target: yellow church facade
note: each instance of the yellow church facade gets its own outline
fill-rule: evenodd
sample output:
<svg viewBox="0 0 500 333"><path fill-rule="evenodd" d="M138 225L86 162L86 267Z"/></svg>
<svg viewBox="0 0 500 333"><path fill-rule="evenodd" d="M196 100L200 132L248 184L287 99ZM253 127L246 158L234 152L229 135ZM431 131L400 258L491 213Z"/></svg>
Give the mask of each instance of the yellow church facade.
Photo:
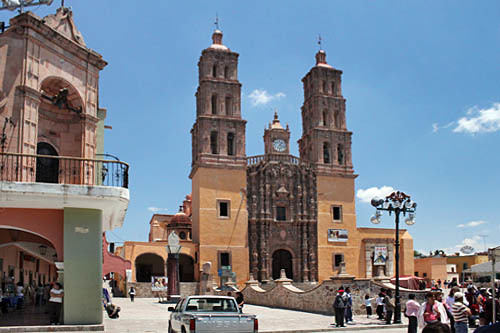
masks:
<svg viewBox="0 0 500 333"><path fill-rule="evenodd" d="M232 279L241 288L251 277L264 283L279 278L280 271L284 269L288 277L296 282L318 283L339 274L341 270L357 278L392 277L395 273L395 229L358 228L356 224L355 193L355 178L351 150L352 133L347 129L345 100L342 95L341 78L342 72L327 64L325 51L321 50L316 54L316 63L303 78L304 100L300 114L302 118L302 135L298 143L300 156L290 155L290 129L281 125L277 113L264 133L265 154L247 157L245 149L246 125L241 109L241 84L238 79L238 55L222 43L222 31L216 30L212 36L213 44L202 52L199 62L199 83L196 95L196 120L191 130L192 137L191 194L186 196L181 211L175 215L155 214L150 222L150 234L148 242L125 242L121 254L133 263L132 282L147 280L148 275L166 275L165 266L167 254L165 247L169 233L173 231L182 236L181 281L200 281L202 268L208 269L216 284L223 285ZM413 239L406 230L401 230L400 275L414 275ZM152 262L143 259L149 254Z"/></svg>

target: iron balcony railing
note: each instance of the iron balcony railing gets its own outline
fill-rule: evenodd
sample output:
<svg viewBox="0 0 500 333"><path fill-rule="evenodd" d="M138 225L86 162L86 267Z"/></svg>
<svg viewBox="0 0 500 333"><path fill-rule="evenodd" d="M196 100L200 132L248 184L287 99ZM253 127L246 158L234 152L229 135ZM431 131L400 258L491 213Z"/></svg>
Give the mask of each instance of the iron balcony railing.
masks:
<svg viewBox="0 0 500 333"><path fill-rule="evenodd" d="M26 154L12 153L0 153L0 181L32 182L66 184L86 185L97 186L108 186L128 188L128 176L129 166L126 162L74 157Z"/></svg>
<svg viewBox="0 0 500 333"><path fill-rule="evenodd" d="M270 154L266 154L268 155L259 155L247 157L247 165L249 166L258 164L262 161L272 161L289 163L297 165L304 164L308 164L299 158L292 155Z"/></svg>

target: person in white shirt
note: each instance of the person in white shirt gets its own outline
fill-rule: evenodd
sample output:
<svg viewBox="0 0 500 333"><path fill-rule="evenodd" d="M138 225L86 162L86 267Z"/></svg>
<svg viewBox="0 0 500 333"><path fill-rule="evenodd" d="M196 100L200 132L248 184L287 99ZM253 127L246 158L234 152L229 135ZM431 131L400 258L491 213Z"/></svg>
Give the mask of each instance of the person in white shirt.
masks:
<svg viewBox="0 0 500 333"><path fill-rule="evenodd" d="M53 287L50 291L50 297L49 301L50 307L50 323L53 325L59 325L64 294L64 291L60 283L56 282Z"/></svg>
<svg viewBox="0 0 500 333"><path fill-rule="evenodd" d="M379 321L380 320L384 319L384 302L383 304L384 295L381 291L376 299L376 303L377 307L376 308L376 312L378 316Z"/></svg>

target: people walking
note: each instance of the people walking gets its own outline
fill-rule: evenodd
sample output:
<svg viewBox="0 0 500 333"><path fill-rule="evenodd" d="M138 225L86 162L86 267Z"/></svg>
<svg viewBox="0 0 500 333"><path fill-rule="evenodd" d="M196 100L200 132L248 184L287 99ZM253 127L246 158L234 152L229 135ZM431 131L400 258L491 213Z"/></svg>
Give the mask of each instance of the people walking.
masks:
<svg viewBox="0 0 500 333"><path fill-rule="evenodd" d="M417 318L418 318L418 326L424 328L426 325L440 322L446 324L448 320L446 312L442 303L435 301L434 295L430 292L426 294L426 301L420 307Z"/></svg>
<svg viewBox="0 0 500 333"><path fill-rule="evenodd" d="M346 323L353 322L352 303L352 298L349 287L348 286L345 290L345 295L347 302L346 301L345 316L345 321Z"/></svg>
<svg viewBox="0 0 500 333"><path fill-rule="evenodd" d="M244 297L242 293L241 292L237 292L236 294L237 298L236 296L236 301L238 305L240 312L242 312L244 304Z"/></svg>
<svg viewBox="0 0 500 333"><path fill-rule="evenodd" d="M383 292L380 292L378 295L377 299L376 297L376 306L377 304L376 311L377 316L378 314L378 319L381 320L385 319L384 318L383 311L384 313L384 305L383 300L384 302L384 296L385 296Z"/></svg>
<svg viewBox="0 0 500 333"><path fill-rule="evenodd" d="M470 309L464 305L464 294L460 292L456 292L454 295L454 302L452 306L452 313L454 320L454 328L456 333L468 333L468 318L471 314Z"/></svg>
<svg viewBox="0 0 500 333"><path fill-rule="evenodd" d="M346 305L347 301L343 289L339 289L335 298L333 305L335 313L335 319L336 327L345 327L344 322L344 318Z"/></svg>
<svg viewBox="0 0 500 333"><path fill-rule="evenodd" d="M372 308L371 303L373 299L372 297L371 299L369 294L366 294L365 297L365 306L367 315L367 319L368 317L369 319L372 314Z"/></svg>
<svg viewBox="0 0 500 333"><path fill-rule="evenodd" d="M132 286L131 286L128 293L129 293L129 295L132 303L133 302L134 302L135 297L136 293L136 291L134 287Z"/></svg>
<svg viewBox="0 0 500 333"><path fill-rule="evenodd" d="M50 291L50 297L49 301L50 307L50 323L53 325L59 325L60 323L61 312L64 294L64 291L60 283L56 282L53 287Z"/></svg>
<svg viewBox="0 0 500 333"><path fill-rule="evenodd" d="M450 323L450 325L451 333L455 333L454 323L455 323L453 316L451 312L451 308L448 304L443 298L443 294L441 290L439 290L436 294L435 292L435 297L436 301L441 303L443 306L446 312L447 318L449 319Z"/></svg>
<svg viewBox="0 0 500 333"><path fill-rule="evenodd" d="M409 321L408 329L408 333L417 333L418 325L418 321L417 317L420 306L420 304L419 303L415 301L415 294L409 294L409 299L407 303L406 302L406 307L405 314Z"/></svg>
<svg viewBox="0 0 500 333"><path fill-rule="evenodd" d="M393 314L395 307L395 305L392 299L392 290L388 289L384 298L384 302L386 309L386 316L385 321L386 319L386 324L391 324L391 322Z"/></svg>

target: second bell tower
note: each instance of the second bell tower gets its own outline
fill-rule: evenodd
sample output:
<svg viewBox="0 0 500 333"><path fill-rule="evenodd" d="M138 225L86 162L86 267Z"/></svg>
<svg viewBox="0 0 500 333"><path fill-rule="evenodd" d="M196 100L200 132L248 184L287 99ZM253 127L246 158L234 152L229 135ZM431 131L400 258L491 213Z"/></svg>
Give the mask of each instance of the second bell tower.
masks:
<svg viewBox="0 0 500 333"><path fill-rule="evenodd" d="M219 285L224 285L230 278L235 282L242 284L248 279L248 249L247 240L248 216L245 199L246 185L245 121L241 114L241 84L237 78L238 53L232 51L222 43L223 32L217 29L212 36L213 44L204 50L198 63L199 73L199 84L196 94L196 120L191 131L192 137L192 167L190 175L192 182L192 228L193 242L197 243L198 270L204 264L210 262L212 276L220 276Z"/></svg>

